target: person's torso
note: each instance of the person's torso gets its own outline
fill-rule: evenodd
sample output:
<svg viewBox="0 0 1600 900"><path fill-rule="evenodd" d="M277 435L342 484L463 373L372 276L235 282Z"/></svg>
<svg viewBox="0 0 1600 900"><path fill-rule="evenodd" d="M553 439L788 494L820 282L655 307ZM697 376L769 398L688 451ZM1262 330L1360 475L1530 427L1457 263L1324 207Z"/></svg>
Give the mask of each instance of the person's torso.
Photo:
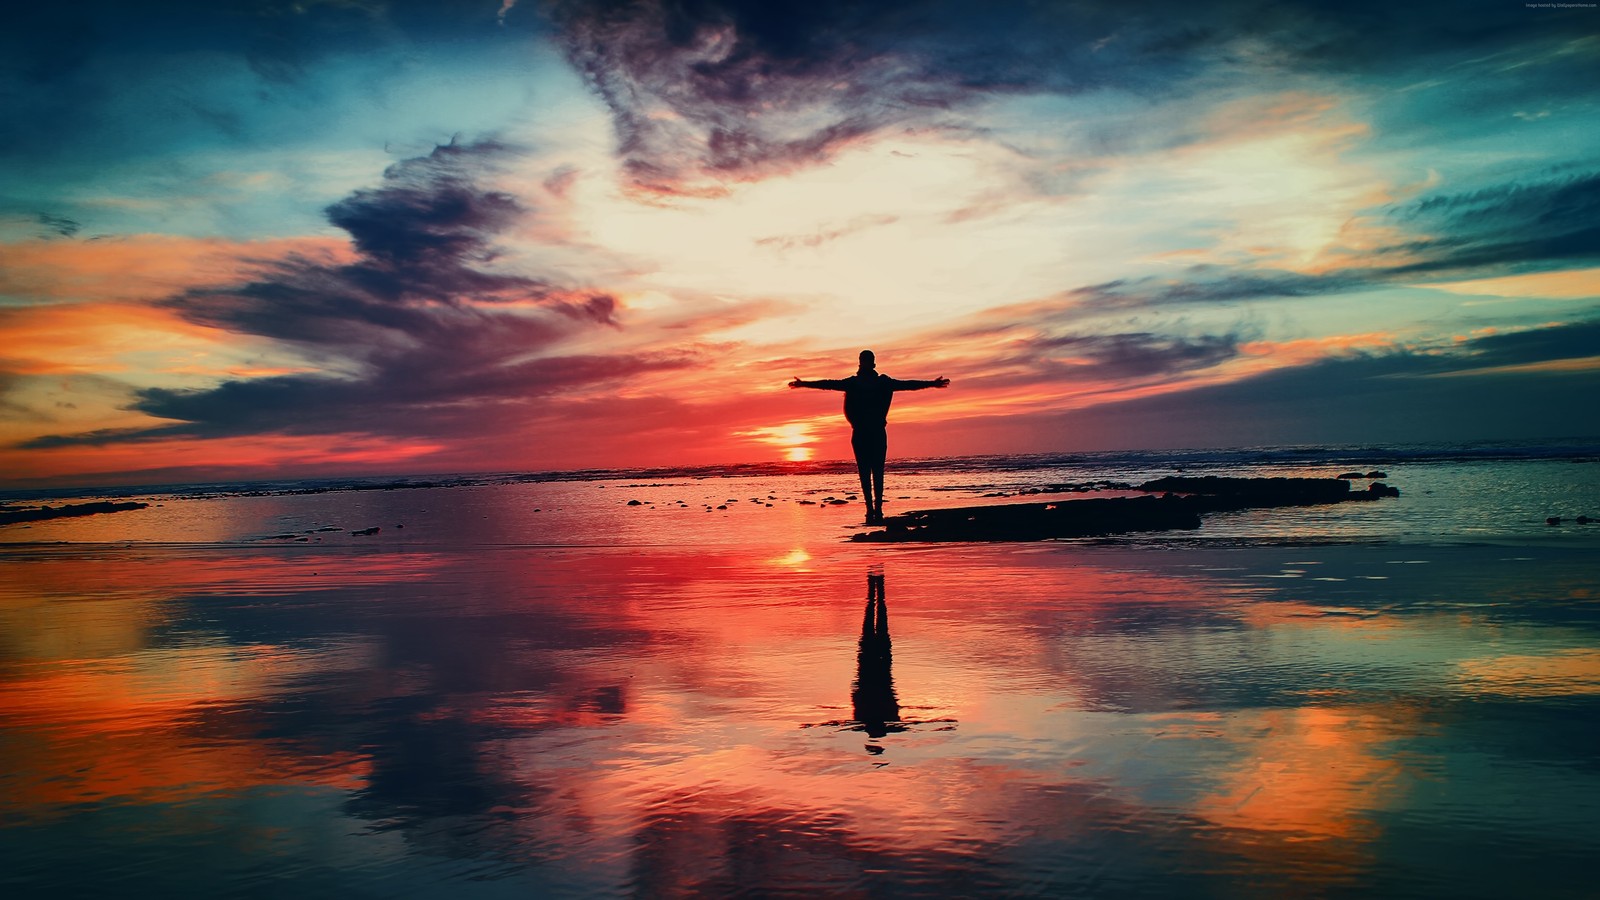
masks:
<svg viewBox="0 0 1600 900"><path fill-rule="evenodd" d="M845 416L853 427L884 427L892 400L894 391L892 379L879 373L868 376L857 374L846 379L847 385L845 392L844 407Z"/></svg>

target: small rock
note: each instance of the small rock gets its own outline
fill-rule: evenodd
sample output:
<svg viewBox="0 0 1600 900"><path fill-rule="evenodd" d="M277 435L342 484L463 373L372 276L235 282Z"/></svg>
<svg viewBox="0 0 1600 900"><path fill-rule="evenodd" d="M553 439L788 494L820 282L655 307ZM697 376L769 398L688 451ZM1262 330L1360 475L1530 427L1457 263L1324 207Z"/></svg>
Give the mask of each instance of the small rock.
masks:
<svg viewBox="0 0 1600 900"><path fill-rule="evenodd" d="M1357 472L1346 472L1348 473L1343 473L1337 476L1338 479L1351 480L1360 479L1363 477L1361 473Z"/></svg>
<svg viewBox="0 0 1600 900"><path fill-rule="evenodd" d="M1561 525L1562 521L1561 517L1557 516L1546 518L1546 524L1552 526L1557 526Z"/></svg>
<svg viewBox="0 0 1600 900"><path fill-rule="evenodd" d="M1589 524L1592 520L1585 515L1579 515L1576 520L1577 524L1584 525Z"/></svg>
<svg viewBox="0 0 1600 900"><path fill-rule="evenodd" d="M1388 477L1386 473L1381 471L1369 471L1365 477L1369 479L1382 479Z"/></svg>
<svg viewBox="0 0 1600 900"><path fill-rule="evenodd" d="M379 533L381 529L377 526L373 526L368 528L350 532L353 536L364 536L373 535Z"/></svg>
<svg viewBox="0 0 1600 900"><path fill-rule="evenodd" d="M628 500L626 505L633 506L639 506L643 505L642 502L636 499Z"/></svg>

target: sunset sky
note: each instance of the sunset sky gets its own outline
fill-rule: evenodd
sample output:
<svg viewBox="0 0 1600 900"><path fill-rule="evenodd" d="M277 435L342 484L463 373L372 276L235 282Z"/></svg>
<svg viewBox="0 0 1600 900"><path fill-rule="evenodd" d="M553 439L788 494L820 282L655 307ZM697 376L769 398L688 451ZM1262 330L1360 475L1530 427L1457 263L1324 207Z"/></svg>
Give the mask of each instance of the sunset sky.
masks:
<svg viewBox="0 0 1600 900"><path fill-rule="evenodd" d="M893 457L1095 449L1596 438L1600 364L1600 8L1571 3L1001 2L335 0L109 3L15 5L0 42L0 484L13 487L307 475L511 471L848 457L838 394L786 389L788 379L845 377L864 346L897 378L951 377L951 389L902 396L890 419Z"/></svg>

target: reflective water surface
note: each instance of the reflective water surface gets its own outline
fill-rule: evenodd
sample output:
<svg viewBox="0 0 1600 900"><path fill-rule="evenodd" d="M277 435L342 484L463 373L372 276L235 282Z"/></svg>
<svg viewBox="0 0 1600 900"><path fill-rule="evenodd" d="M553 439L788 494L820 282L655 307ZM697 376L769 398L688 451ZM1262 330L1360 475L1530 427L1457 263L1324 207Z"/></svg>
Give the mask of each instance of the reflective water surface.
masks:
<svg viewBox="0 0 1600 900"><path fill-rule="evenodd" d="M37 546L9 548L0 564L0 891L15 897L129 890L154 895L459 896L732 894L737 893L1288 896L1592 896L1600 835L1600 573L1585 549L1371 544L1240 547L1095 545L859 547L834 540L815 543L606 547Z"/></svg>

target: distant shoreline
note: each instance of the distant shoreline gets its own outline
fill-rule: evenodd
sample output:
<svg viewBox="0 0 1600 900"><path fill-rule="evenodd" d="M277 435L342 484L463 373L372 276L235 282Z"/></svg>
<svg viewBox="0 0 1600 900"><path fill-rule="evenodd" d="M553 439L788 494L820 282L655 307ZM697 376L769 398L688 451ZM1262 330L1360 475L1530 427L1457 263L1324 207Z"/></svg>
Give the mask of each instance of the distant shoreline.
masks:
<svg viewBox="0 0 1600 900"><path fill-rule="evenodd" d="M1600 443L1588 438L1564 441L1471 443L1458 445L1310 446L1063 452L889 459L890 473L908 475L960 472L1003 474L1010 471L1058 468L1114 470L1125 468L1159 469L1161 474L1283 467L1328 468L1330 475L1346 468L1400 465L1415 462L1569 461L1600 462ZM855 475L854 462L838 459L801 462L764 462L709 465L511 472L257 479L113 486L16 488L0 490L0 503L166 496L190 498L293 495L354 491L379 491L533 483L763 477L794 475Z"/></svg>

